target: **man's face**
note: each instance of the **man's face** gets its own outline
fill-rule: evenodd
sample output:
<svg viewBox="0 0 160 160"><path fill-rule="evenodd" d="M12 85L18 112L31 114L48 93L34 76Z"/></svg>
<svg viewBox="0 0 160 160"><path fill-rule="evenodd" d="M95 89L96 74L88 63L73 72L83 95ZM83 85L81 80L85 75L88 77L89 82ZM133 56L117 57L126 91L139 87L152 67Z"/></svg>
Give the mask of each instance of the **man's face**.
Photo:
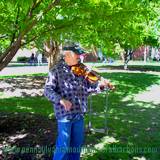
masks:
<svg viewBox="0 0 160 160"><path fill-rule="evenodd" d="M79 63L80 57L79 55L71 51L65 51L65 60L67 63L67 64L71 65L75 65Z"/></svg>

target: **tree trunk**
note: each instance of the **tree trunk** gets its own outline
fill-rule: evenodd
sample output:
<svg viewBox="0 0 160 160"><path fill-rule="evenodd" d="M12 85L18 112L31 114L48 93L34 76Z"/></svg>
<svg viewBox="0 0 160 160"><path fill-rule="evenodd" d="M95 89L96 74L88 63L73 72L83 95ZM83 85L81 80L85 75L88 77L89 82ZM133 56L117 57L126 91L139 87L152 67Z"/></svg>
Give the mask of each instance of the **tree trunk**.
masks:
<svg viewBox="0 0 160 160"><path fill-rule="evenodd" d="M151 52L151 58L154 59L156 54L156 51L154 47L152 47Z"/></svg>
<svg viewBox="0 0 160 160"><path fill-rule="evenodd" d="M125 50L124 57L124 69L127 70L128 68L128 64L129 60L128 56L129 50Z"/></svg>
<svg viewBox="0 0 160 160"><path fill-rule="evenodd" d="M95 56L98 60L97 48L93 45L90 47L92 48L92 52L93 56Z"/></svg>
<svg viewBox="0 0 160 160"><path fill-rule="evenodd" d="M59 61L62 56L60 46L57 41L54 41L50 40L48 41L47 41L44 43L45 55L47 57L48 63L48 68L50 69Z"/></svg>
<svg viewBox="0 0 160 160"><path fill-rule="evenodd" d="M144 46L144 63L146 63L147 59L147 46Z"/></svg>
<svg viewBox="0 0 160 160"><path fill-rule="evenodd" d="M32 22L27 24L27 22L25 22L27 27L24 29L18 37L16 41L11 44L8 48L0 57L0 71L7 66L12 59L14 57L18 50L21 46L21 42L23 37L36 25L42 16L47 14L51 9L60 3L60 0L54 0L56 1L51 1L51 2L43 11L43 13L41 17L40 18L34 17L30 15L28 20L32 20Z"/></svg>
<svg viewBox="0 0 160 160"><path fill-rule="evenodd" d="M2 54L2 56L0 58L0 71L7 66L12 59L14 57L21 45L22 36L20 35L16 41L8 48L4 54Z"/></svg>
<svg viewBox="0 0 160 160"><path fill-rule="evenodd" d="M125 50L124 59L125 57L124 68L125 70L128 69L128 63L131 59L132 61L133 53L134 53L132 49L127 49L129 50Z"/></svg>
<svg viewBox="0 0 160 160"><path fill-rule="evenodd" d="M125 63L125 52L121 52L120 55L122 62Z"/></svg>

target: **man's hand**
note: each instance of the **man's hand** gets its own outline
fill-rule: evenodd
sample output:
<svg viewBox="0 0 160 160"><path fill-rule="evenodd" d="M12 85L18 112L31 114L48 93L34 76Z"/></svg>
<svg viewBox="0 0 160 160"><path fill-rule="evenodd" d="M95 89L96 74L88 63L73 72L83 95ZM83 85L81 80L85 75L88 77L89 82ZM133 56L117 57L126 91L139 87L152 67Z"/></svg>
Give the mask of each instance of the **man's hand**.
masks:
<svg viewBox="0 0 160 160"><path fill-rule="evenodd" d="M64 106L65 110L68 111L71 109L72 105L73 104L69 101L64 99L61 99L60 102L60 104Z"/></svg>
<svg viewBox="0 0 160 160"><path fill-rule="evenodd" d="M107 88L106 87L112 90L115 90L115 86L106 79L101 79L101 81L99 83L100 88L105 89L103 88Z"/></svg>

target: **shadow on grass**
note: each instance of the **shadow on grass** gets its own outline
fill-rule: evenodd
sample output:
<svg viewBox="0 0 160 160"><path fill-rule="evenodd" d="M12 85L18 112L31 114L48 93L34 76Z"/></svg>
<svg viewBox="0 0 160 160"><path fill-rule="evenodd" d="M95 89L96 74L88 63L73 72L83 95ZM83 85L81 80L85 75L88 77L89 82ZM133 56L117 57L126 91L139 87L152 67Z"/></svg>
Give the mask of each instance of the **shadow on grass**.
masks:
<svg viewBox="0 0 160 160"><path fill-rule="evenodd" d="M160 142L160 119L159 121L160 113L160 105L142 103L137 104L132 101L127 101L124 103L120 103L116 106L109 106L108 117L108 130L109 128L108 135L103 135L98 133L87 135L87 144L91 144L88 146L93 147L93 145L97 149L94 154L92 152L87 154L83 156L83 160L97 159L98 160L104 159L111 160L115 160L119 159L124 160L130 160L136 157L144 157L148 160L160 159L160 154L159 150ZM104 122L104 118L94 117L96 118L92 118L92 123L95 128L101 127ZM96 111L96 108L93 109ZM98 105L96 105L96 103L94 107Z"/></svg>
<svg viewBox="0 0 160 160"><path fill-rule="evenodd" d="M160 121L158 117L160 116L160 104L148 103L140 101L135 101L134 96L140 92L145 91L147 87L157 84L160 85L159 76L151 75L143 73L114 73L108 74L104 73L103 76L110 79L115 82L117 88L115 92L110 92L109 96L107 121L109 130L108 135L98 133L92 134L88 134L86 138L86 145L90 147L94 147L98 146L99 148L93 154L92 152L84 154L82 159L85 160L93 159L94 160L115 160L119 159L124 160L137 159L141 157L151 160L160 159L159 147L160 145L160 133L159 135L160 127ZM103 113L105 104L103 95L96 95L93 99L93 112ZM104 123L104 117L99 115L98 117L94 116L92 120L93 127L98 128L102 128ZM88 117L86 117L86 121L88 121Z"/></svg>
<svg viewBox="0 0 160 160"><path fill-rule="evenodd" d="M160 77L156 75L147 74L143 73L106 73L102 75L106 78L108 78L115 83L117 88L115 92L110 92L109 96L107 122L108 122L109 134L92 133L88 133L86 136L85 146L90 147L94 147L99 146L93 154L88 153L82 155L82 160L95 160L117 160L119 159L124 160L135 159L132 157L146 157L146 159L155 160L160 158L160 154L156 150L160 145L160 126L160 119L159 121L160 113L160 104L148 103L143 102L139 101L135 101L134 96L139 93L145 91L148 87L156 84L160 86ZM53 112L52 106L45 98L41 97L29 97L25 98L11 98L1 99L0 108L0 112L14 112L12 113L21 112L26 112L48 116ZM93 97L93 112L104 113L104 98L102 94ZM104 117L100 115L92 118L92 124L98 128L103 126ZM154 151L150 150L143 153L144 146L148 149L150 147L154 147ZM129 148L126 152L125 146L129 146ZM86 123L88 120L88 116L86 116ZM27 142L30 144L30 141ZM138 148L136 151L136 147Z"/></svg>
<svg viewBox="0 0 160 160"><path fill-rule="evenodd" d="M42 160L46 159L47 160L51 159L54 149L54 145L56 136L56 132L57 128L56 122L54 119L50 120L45 116L40 115L36 114L24 113L11 113L1 112L0 115L0 148L1 152L0 155L0 159L13 160L23 160L42 159Z"/></svg>
<svg viewBox="0 0 160 160"><path fill-rule="evenodd" d="M5 79L0 80L1 81L0 92L2 92L5 98L8 97L13 97L18 96L16 97L21 97L42 96L43 94L43 88L45 83L46 77L38 75L39 76L20 76L15 78L11 78Z"/></svg>
<svg viewBox="0 0 160 160"><path fill-rule="evenodd" d="M51 159L53 153L57 127L55 119L53 117L53 108L51 104L46 98L42 97L27 97L23 98L17 97L12 98L0 99L1 102L0 105L0 148L2 151L0 158L9 160L18 159L25 159L23 160L32 159L44 159L48 160Z"/></svg>

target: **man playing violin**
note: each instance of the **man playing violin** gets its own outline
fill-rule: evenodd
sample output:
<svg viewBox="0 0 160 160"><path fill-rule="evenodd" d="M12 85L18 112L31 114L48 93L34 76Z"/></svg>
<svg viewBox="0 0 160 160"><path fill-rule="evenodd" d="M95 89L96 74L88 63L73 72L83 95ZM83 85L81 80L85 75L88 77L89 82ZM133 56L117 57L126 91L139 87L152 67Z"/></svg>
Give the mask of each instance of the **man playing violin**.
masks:
<svg viewBox="0 0 160 160"><path fill-rule="evenodd" d="M55 115L57 120L58 128L58 136L56 142L56 148L54 152L53 160L80 160L80 151L83 144L84 138L84 115L87 110L87 98L91 92L95 92L101 87L109 87L110 89L114 89L114 87L108 80L104 79L100 80L96 82L91 81L84 76L73 73L72 67L79 64L80 59L80 55L84 54L84 51L80 48L76 46L63 47L63 57L49 72L48 78L45 85L44 91L44 95L53 103Z"/></svg>

